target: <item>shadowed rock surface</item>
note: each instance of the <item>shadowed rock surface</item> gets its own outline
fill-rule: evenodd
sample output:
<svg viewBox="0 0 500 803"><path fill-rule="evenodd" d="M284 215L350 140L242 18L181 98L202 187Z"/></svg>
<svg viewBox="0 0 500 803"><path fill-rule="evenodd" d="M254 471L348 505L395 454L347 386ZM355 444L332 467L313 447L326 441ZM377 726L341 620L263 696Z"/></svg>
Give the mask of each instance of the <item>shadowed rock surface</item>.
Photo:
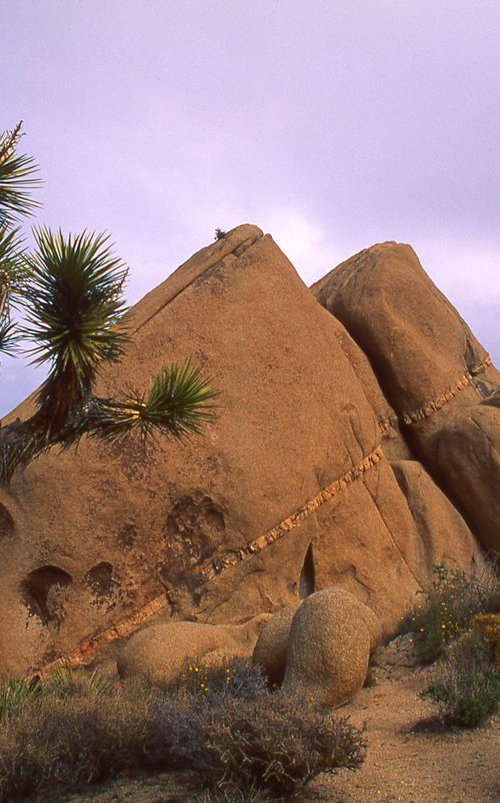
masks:
<svg viewBox="0 0 500 803"><path fill-rule="evenodd" d="M392 245L368 249L370 267L397 250L396 268L380 269L377 280L363 279L364 258L357 258L354 285L348 281L351 269L346 262L309 291L270 235L244 224L197 253L131 310L133 337L123 362L103 368L96 392L116 397L129 381L142 391L162 365L192 357L220 392L221 405L216 421L184 445L164 438L146 446L135 439L112 446L83 440L77 451L52 452L37 459L0 494L1 672L7 676L38 669L64 654L82 662L93 658L95 645L129 635L147 623L186 620L215 624L242 623L261 613L270 613L331 585L350 592L378 615L385 637L391 636L420 589L432 582L432 563L446 562L469 573L483 564L478 540L493 542L493 522L500 523L496 456L499 408L486 403L499 375L490 367L483 371L439 412L407 430L393 422L404 412L440 395L486 356L456 313L425 276L409 247ZM395 317L415 288L422 287L420 307L429 307L428 314L402 316L396 329L389 312L392 304ZM24 419L30 412L29 398L10 415ZM461 453L455 430L471 445ZM437 346L443 327L449 340ZM456 465L447 479L447 465Z"/></svg>

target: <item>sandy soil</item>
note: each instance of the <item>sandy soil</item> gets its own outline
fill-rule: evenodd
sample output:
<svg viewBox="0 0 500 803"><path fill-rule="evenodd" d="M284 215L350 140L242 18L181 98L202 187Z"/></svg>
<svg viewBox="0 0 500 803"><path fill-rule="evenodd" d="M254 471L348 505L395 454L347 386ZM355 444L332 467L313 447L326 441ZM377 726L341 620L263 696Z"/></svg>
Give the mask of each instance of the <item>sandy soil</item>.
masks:
<svg viewBox="0 0 500 803"><path fill-rule="evenodd" d="M381 652L377 667L373 670L374 684L364 688L355 701L337 711L339 715L349 715L356 726L366 723L366 735L369 743L367 757L361 769L356 771L340 770L336 776L322 775L310 786L309 791L300 798L301 803L321 800L336 803L362 803L366 801L417 803L481 803L488 801L500 802L500 716L495 717L487 727L474 731L423 730L418 724L433 715L433 704L419 699L418 693L428 685L432 669L415 668L402 651L393 646ZM97 788L88 788L85 792L73 795L45 797L50 803L98 801L109 803L183 803L197 800L189 774L177 775L164 773L160 775L121 779Z"/></svg>
<svg viewBox="0 0 500 803"><path fill-rule="evenodd" d="M481 803L485 801L500 801L500 717L496 717L486 728L473 731L459 731L445 732L419 729L417 723L431 717L434 711L433 704L419 699L418 693L428 685L431 670L384 668L375 670L377 681L374 686L363 689L356 700L341 710L350 714L353 723L359 725L366 721L366 733L369 745L366 759L360 770L353 772L342 770L334 777L322 776L313 786L326 800L345 803L372 801L415 803Z"/></svg>

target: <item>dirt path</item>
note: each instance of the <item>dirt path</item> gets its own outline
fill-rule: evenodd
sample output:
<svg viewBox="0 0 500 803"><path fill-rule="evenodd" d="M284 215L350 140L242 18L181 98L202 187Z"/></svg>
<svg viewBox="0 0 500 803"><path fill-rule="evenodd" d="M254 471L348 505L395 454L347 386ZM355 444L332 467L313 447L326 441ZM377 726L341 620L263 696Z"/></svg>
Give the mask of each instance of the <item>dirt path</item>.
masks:
<svg viewBox="0 0 500 803"><path fill-rule="evenodd" d="M381 660L381 665L374 670L375 683L362 691L352 703L338 710L339 715L349 715L355 725L367 724L368 753L362 768L356 772L342 770L335 776L323 775L310 785L311 793L300 797L300 803L311 803L319 799L333 803L362 803L369 801L416 803L500 803L500 716L496 717L486 728L474 731L433 732L415 729L416 724L434 713L433 704L419 699L418 693L429 684L431 670L400 665L401 656L386 654ZM189 777L166 774L118 780L97 788L90 788L84 793L43 799L48 802L85 803L89 801L108 803L186 803L196 800L196 795L189 783Z"/></svg>
<svg viewBox="0 0 500 803"><path fill-rule="evenodd" d="M431 670L383 667L375 671L376 685L363 689L354 702L342 709L356 725L367 724L368 751L366 760L359 771L340 770L336 777L322 776L312 787L333 803L362 803L366 801L417 803L480 803L488 801L500 802L500 717L496 717L486 728L474 731L433 732L414 729L418 722L432 715L435 709L431 703L419 699L418 693L428 685Z"/></svg>

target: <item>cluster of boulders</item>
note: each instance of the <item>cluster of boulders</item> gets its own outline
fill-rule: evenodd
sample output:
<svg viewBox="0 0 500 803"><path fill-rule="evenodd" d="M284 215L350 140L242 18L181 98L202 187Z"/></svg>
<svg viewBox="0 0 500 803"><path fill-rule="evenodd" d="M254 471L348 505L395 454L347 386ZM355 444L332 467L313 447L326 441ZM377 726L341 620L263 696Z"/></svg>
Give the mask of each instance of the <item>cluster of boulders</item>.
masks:
<svg viewBox="0 0 500 803"><path fill-rule="evenodd" d="M145 678L165 684L174 682L185 672L188 663L197 669L219 665L236 658L252 656L254 663L261 666L271 685L299 694L324 706L336 707L350 700L362 687L366 679L370 657L381 641L382 631L380 623L373 611L348 592L334 587L314 593L301 602L286 606L273 615L263 614L240 626L214 625L189 622L164 623L147 627L131 637L118 657L118 670L121 678Z"/></svg>
<svg viewBox="0 0 500 803"><path fill-rule="evenodd" d="M133 636L119 663L124 674L140 664L178 667L186 655L183 644L197 643L202 653L250 654L264 619L269 619L258 641L262 652L267 637L273 644L271 676L287 663L283 683L311 689L322 686L320 663L336 679L343 662L324 656L321 638L303 634L322 631L329 644L344 644L359 680L366 662L369 626L359 610L371 610L380 624L383 640L392 637L419 592L433 582L433 566L440 563L472 575L482 569L485 549L500 549L500 374L458 313L430 281L410 246L388 243L371 247L338 266L309 290L271 237L254 226L243 225L202 249L134 307L128 320L133 336L123 361L106 366L99 379L97 394L115 398L131 379L140 391L163 366L191 357L221 394L218 415L201 436L182 444L165 438L149 445L133 439L115 444L81 441L78 451L48 452L14 477L9 489L0 489L0 673L11 676L43 669L61 657L77 663L92 661L103 645ZM323 614L319 600L344 599L340 591L357 600L349 615ZM298 667L306 650L317 680ZM31 411L30 398L11 414L24 419ZM215 632L221 637L206 649Z"/></svg>
<svg viewBox="0 0 500 803"><path fill-rule="evenodd" d="M348 592L334 587L314 593L297 605L288 606L275 614L261 631L253 653L253 660L264 668L271 682L282 685L284 689L304 696L325 706L338 706L350 700L363 686L368 672L369 660L381 640L382 632L380 623L373 611Z"/></svg>

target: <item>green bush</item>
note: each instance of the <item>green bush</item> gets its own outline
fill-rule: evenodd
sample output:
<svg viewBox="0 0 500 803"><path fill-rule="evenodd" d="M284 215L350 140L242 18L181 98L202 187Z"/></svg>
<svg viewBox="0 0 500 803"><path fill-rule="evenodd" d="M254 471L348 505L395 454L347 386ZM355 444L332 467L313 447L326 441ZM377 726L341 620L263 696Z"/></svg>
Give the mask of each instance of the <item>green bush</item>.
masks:
<svg viewBox="0 0 500 803"><path fill-rule="evenodd" d="M472 728L485 724L489 716L497 712L500 704L500 673L496 664L492 659L492 648L484 632L477 625L451 647L442 663L438 668L434 682L421 694L422 697L431 699L438 705L439 717L445 725Z"/></svg>
<svg viewBox="0 0 500 803"><path fill-rule="evenodd" d="M435 566L436 579L432 588L422 594L422 599L412 612L405 622L404 629L414 634L414 647L417 658L423 663L432 663L444 653L448 645L456 639L470 627L475 616L480 613L500 612L500 581L493 568L484 571L479 578L471 579L461 572L448 570L442 566Z"/></svg>

